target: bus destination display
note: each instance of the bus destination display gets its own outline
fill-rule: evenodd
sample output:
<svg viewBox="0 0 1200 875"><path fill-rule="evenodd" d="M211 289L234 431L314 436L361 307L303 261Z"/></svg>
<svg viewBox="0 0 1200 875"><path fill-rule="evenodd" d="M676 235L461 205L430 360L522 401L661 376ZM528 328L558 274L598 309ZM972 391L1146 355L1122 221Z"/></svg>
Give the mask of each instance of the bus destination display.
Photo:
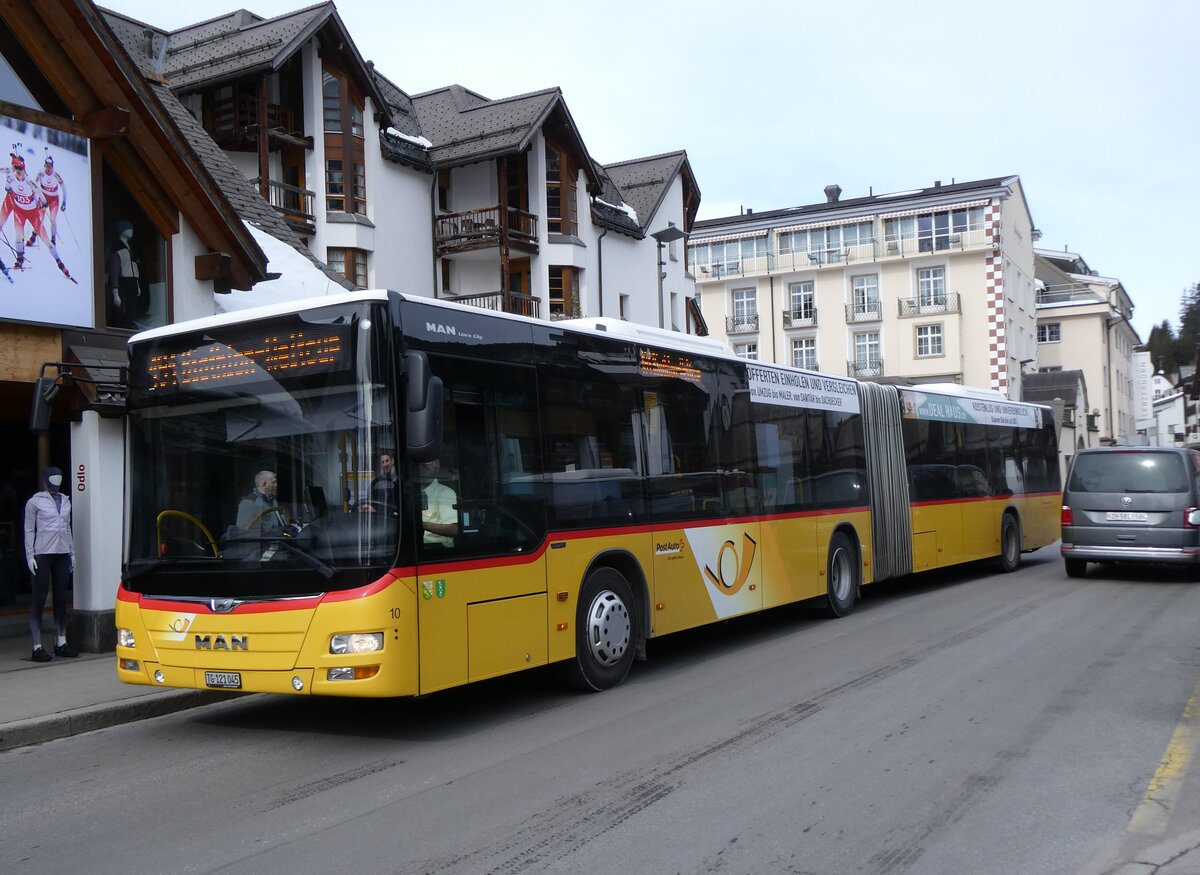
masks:
<svg viewBox="0 0 1200 875"><path fill-rule="evenodd" d="M151 354L147 365L150 392L165 392L230 384L260 382L267 378L290 377L340 370L348 366L348 345L343 326L321 326L313 329L269 332L250 338L240 338L230 344L215 341L193 348L168 350Z"/></svg>

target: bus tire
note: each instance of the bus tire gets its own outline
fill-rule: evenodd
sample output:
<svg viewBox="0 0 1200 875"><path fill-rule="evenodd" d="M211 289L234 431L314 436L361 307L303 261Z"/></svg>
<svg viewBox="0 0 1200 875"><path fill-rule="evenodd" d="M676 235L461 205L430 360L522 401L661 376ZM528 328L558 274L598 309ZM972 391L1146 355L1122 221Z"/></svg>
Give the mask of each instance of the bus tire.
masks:
<svg viewBox="0 0 1200 875"><path fill-rule="evenodd" d="M1067 576L1071 578L1083 578L1086 574L1087 561L1080 559L1064 559L1064 565Z"/></svg>
<svg viewBox="0 0 1200 875"><path fill-rule="evenodd" d="M629 672L637 650L636 615L632 589L624 576L613 568L601 567L591 572L584 581L578 600L576 614L576 657L562 664L562 678L569 686L583 691L596 692L613 688L624 681Z"/></svg>
<svg viewBox="0 0 1200 875"><path fill-rule="evenodd" d="M830 540L827 564L827 583L826 610L830 617L842 617L851 612L857 596L861 579L861 568L857 559L857 552L850 538L843 532L834 532Z"/></svg>
<svg viewBox="0 0 1200 875"><path fill-rule="evenodd" d="M1005 573L1010 573L1016 571L1020 564L1022 543L1020 525L1014 514L1010 513L1005 513L1002 519L1000 533L1000 554L998 558L1000 570Z"/></svg>

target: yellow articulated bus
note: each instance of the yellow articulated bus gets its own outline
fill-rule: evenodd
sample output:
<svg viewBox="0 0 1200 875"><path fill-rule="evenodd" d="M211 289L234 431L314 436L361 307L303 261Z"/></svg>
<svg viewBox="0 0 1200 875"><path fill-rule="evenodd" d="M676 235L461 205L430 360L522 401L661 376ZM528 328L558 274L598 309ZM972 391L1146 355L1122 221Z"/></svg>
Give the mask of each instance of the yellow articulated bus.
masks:
<svg viewBox="0 0 1200 875"><path fill-rule="evenodd" d="M118 677L131 684L346 696L415 696L536 666L553 665L580 689L602 690L621 683L650 638L789 603L819 599L835 617L851 611L862 584L993 556L1009 571L1025 552L1057 539L1060 503L1055 433L1049 410L955 387L900 388L741 360L718 343L602 319L547 322L387 292L364 292L172 325L132 337L128 424L127 550L116 608Z"/></svg>

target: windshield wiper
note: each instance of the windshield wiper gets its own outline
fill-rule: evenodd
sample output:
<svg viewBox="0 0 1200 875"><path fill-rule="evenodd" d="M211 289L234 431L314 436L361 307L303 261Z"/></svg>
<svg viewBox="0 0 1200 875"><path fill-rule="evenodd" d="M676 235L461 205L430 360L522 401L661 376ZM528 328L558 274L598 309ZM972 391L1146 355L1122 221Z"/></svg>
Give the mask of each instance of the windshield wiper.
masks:
<svg viewBox="0 0 1200 875"><path fill-rule="evenodd" d="M313 552L297 543L289 536L282 535L259 538L259 542L266 541L277 543L296 556L309 568L320 573L326 580L333 580L339 573L339 569L329 565Z"/></svg>

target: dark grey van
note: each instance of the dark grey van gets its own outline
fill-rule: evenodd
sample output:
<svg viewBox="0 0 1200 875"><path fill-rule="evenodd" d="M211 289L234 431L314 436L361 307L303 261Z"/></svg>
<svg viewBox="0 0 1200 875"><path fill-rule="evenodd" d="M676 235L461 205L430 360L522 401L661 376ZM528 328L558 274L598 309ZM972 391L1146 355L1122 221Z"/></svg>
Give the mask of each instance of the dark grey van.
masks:
<svg viewBox="0 0 1200 875"><path fill-rule="evenodd" d="M1061 552L1068 576L1079 577L1085 573L1087 562L1131 562L1200 563L1200 451L1153 447L1123 447L1079 450L1073 458L1063 496Z"/></svg>

